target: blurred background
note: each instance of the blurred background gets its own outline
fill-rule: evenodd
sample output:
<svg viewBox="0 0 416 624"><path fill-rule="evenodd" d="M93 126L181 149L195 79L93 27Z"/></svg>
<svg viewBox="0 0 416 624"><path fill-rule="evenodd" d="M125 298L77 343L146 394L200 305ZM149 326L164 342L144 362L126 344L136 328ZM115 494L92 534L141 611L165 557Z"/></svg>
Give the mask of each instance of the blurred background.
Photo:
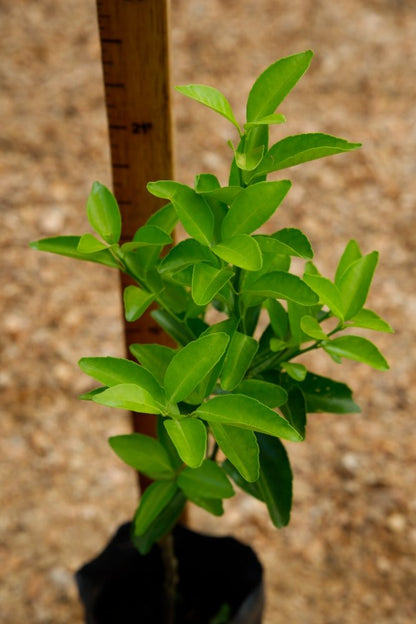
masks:
<svg viewBox="0 0 416 624"><path fill-rule="evenodd" d="M381 373L352 362L337 367L324 358L314 360L314 370L348 382L363 413L356 415L311 415L305 444L287 444L295 475L294 505L290 527L275 531L261 506L241 495L229 502L224 519L217 520L200 510L190 511L191 527L216 533L231 533L254 546L265 567L267 595L266 624L359 624L409 624L414 621L416 532L414 482L415 435L412 420L416 405L415 278L415 118L416 4L410 0L291 0L173 0L172 5L172 83L203 82L223 90L241 120L248 91L258 73L280 57L312 48L316 52L311 68L279 109L289 119L273 136L320 131L363 143L363 149L286 171L294 186L275 217L276 228L290 225L303 229L313 244L319 269L330 276L348 238L357 238L365 254L377 248L382 254L368 305L395 326L396 334L372 336L391 364L391 373ZM110 185L110 169L96 13L94 0L51 1L0 0L1 229L1 304L0 501L0 621L9 624L75 624L83 620L71 575L84 562L96 554L116 527L133 514L137 494L135 476L110 452L106 437L130 430L127 414L80 402L76 398L91 385L76 365L82 355L122 355L123 341L117 275L108 269L28 250L29 240L60 234L79 234L86 231L85 202L93 179ZM225 184L229 162L229 128L215 114L176 94L174 98L176 177L187 184L201 171L213 171Z"/></svg>

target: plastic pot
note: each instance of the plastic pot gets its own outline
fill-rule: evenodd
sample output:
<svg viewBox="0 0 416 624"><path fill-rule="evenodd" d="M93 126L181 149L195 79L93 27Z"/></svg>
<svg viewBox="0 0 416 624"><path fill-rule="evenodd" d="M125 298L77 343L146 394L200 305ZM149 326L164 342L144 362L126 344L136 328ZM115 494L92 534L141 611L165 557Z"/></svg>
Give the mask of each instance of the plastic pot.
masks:
<svg viewBox="0 0 416 624"><path fill-rule="evenodd" d="M199 534L178 524L173 531L175 553L178 560L178 581L175 624L261 624L264 600L262 577L262 567L252 549L231 537L216 537ZM78 571L76 577L80 598L84 606L86 624L163 624L163 567L159 548L156 544L148 555L140 555L132 543L130 537L130 522L120 527L101 554Z"/></svg>

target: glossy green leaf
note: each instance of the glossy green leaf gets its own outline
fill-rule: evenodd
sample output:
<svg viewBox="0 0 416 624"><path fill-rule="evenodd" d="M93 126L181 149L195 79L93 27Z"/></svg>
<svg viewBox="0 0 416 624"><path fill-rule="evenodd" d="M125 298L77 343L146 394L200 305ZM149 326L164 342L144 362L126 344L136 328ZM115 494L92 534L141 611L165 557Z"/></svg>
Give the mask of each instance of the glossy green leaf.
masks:
<svg viewBox="0 0 416 624"><path fill-rule="evenodd" d="M383 356L374 344L365 338L358 336L342 336L322 344L323 348L329 353L342 358L342 357L356 361L365 363L374 368L385 371L389 369L389 365Z"/></svg>
<svg viewBox="0 0 416 624"><path fill-rule="evenodd" d="M170 203L157 210L154 214L152 214L149 218L146 223L147 226L155 226L161 229L166 233L170 235L176 225L178 221L176 211L173 205Z"/></svg>
<svg viewBox="0 0 416 624"><path fill-rule="evenodd" d="M362 254L357 242L352 239L347 244L337 267L335 278L335 284L339 286L340 279L348 267L355 261L362 257Z"/></svg>
<svg viewBox="0 0 416 624"><path fill-rule="evenodd" d="M339 289L341 294L344 311L344 316L347 321L358 313L365 303L378 260L378 252L373 252L353 262L343 273L339 281Z"/></svg>
<svg viewBox="0 0 416 624"><path fill-rule="evenodd" d="M209 191L220 188L220 183L217 177L210 173L202 173L196 175L194 181L194 186L196 191L199 192Z"/></svg>
<svg viewBox="0 0 416 624"><path fill-rule="evenodd" d="M89 254L98 252L107 249L107 245L103 243L91 234L87 233L82 235L78 243L77 250L82 254Z"/></svg>
<svg viewBox="0 0 416 624"><path fill-rule="evenodd" d="M314 254L310 243L305 234L298 229L294 228L283 228L272 235L273 239L285 246L281 248L280 253L284 253L286 248L288 254L290 255L308 259L312 258Z"/></svg>
<svg viewBox="0 0 416 624"><path fill-rule="evenodd" d="M302 392L299 387L294 387L289 390L287 403L281 406L281 411L286 418L301 436L305 439L306 415L306 406L305 399Z"/></svg>
<svg viewBox="0 0 416 624"><path fill-rule="evenodd" d="M196 415L210 423L217 423L235 426L240 426L247 429L265 433L298 442L301 438L296 430L282 417L267 406L248 396L233 394L216 396L200 406L196 411Z"/></svg>
<svg viewBox="0 0 416 624"><path fill-rule="evenodd" d="M164 421L164 425L179 455L186 465L195 468L200 466L205 457L207 442L207 433L206 428L201 420L194 418L183 418L179 420L173 419L168 419Z"/></svg>
<svg viewBox="0 0 416 624"><path fill-rule="evenodd" d="M179 270L182 270L187 267L201 262L210 263L218 267L218 261L215 255L211 252L209 248L190 238L180 242L172 248L162 261L159 267L159 273L172 273Z"/></svg>
<svg viewBox="0 0 416 624"><path fill-rule="evenodd" d="M179 489L175 494L166 505L144 533L140 536L134 534L133 541L135 546L142 555L147 554L151 549L154 543L166 535L172 530L182 513L187 499Z"/></svg>
<svg viewBox="0 0 416 624"><path fill-rule="evenodd" d="M304 333L316 340L324 340L328 339L327 334L322 330L321 326L316 318L308 315L304 315L301 320L301 328Z"/></svg>
<svg viewBox="0 0 416 624"><path fill-rule="evenodd" d="M289 362L283 362L281 365L282 369L286 371L289 376L293 379L297 381L303 381L307 375L307 371L306 367L302 364Z"/></svg>
<svg viewBox="0 0 416 624"><path fill-rule="evenodd" d="M266 126L280 124L286 122L286 118L283 114L277 113L273 113L275 114L268 115L262 118L255 121L248 122L244 124L244 128L247 129L257 126L268 125Z"/></svg>
<svg viewBox="0 0 416 624"><path fill-rule="evenodd" d="M203 493L204 497L217 499L228 498L234 496L234 491L223 469L212 460L206 459L199 468L194 469L187 467L179 474L177 481L178 485L187 497L191 499L194 497L199 498Z"/></svg>
<svg viewBox="0 0 416 624"><path fill-rule="evenodd" d="M192 286L192 298L199 306L204 306L211 302L215 296L233 276L234 272L229 268L218 269L204 262L200 262L199 264L195 264L193 269Z"/></svg>
<svg viewBox="0 0 416 624"><path fill-rule="evenodd" d="M344 320L343 307L343 302L341 293L337 286L327 278L320 276L307 273L303 275L303 279L318 296L321 302L326 305L333 314L342 321Z"/></svg>
<svg viewBox="0 0 416 624"><path fill-rule="evenodd" d="M299 345L310 340L310 337L303 332L301 328L301 320L305 315L309 315L315 318L322 307L322 304L318 304L313 306L306 306L300 305L288 300L287 305L290 333L289 338L292 343Z"/></svg>
<svg viewBox="0 0 416 624"><path fill-rule="evenodd" d="M264 145L260 145L251 149L247 149L244 151L235 150L235 161L240 170L247 171L251 171L255 169L260 163L263 157L265 149Z"/></svg>
<svg viewBox="0 0 416 624"><path fill-rule="evenodd" d="M159 441L145 435L138 433L130 433L132 434L114 436L109 438L109 443L114 452L129 466L153 479L157 479L172 478L175 473L168 454Z"/></svg>
<svg viewBox="0 0 416 624"><path fill-rule="evenodd" d="M217 89L210 86L199 84L191 84L189 85L177 86L176 90L188 97L195 100L220 114L228 120L239 130L239 125L236 119L229 103L225 96Z"/></svg>
<svg viewBox="0 0 416 624"><path fill-rule="evenodd" d="M276 336L283 340L285 340L287 337L289 329L289 325L288 316L286 311L280 302L274 299L267 299L264 304L264 306L268 313L270 321L271 326Z"/></svg>
<svg viewBox="0 0 416 624"><path fill-rule="evenodd" d="M236 394L241 394L249 396L269 407L272 408L278 407L287 401L287 393L285 389L277 384L266 381L255 379L245 379L232 391Z"/></svg>
<svg viewBox="0 0 416 624"><path fill-rule="evenodd" d="M252 122L263 118L274 113L276 109L295 85L307 69L311 61L313 54L311 50L305 52L280 59L268 67L256 80L250 92L247 103L247 121Z"/></svg>
<svg viewBox="0 0 416 624"><path fill-rule="evenodd" d="M282 351L287 348L288 345L286 341L282 340L281 339L272 337L270 340L269 346L271 351L276 353Z"/></svg>
<svg viewBox="0 0 416 624"><path fill-rule="evenodd" d="M230 205L243 190L240 186L227 186L223 187L209 190L198 190L197 192L203 196L207 198L211 198L224 203Z"/></svg>
<svg viewBox="0 0 416 624"><path fill-rule="evenodd" d="M198 496L191 496L193 497L188 497L189 501L200 507L205 510L214 515L218 517L223 515L224 513L223 503L221 499L209 498Z"/></svg>
<svg viewBox="0 0 416 624"><path fill-rule="evenodd" d="M312 305L318 301L318 297L307 284L302 281L298 276L281 271L275 271L262 276L248 287L247 290L250 293L261 295L268 298L274 298L291 300L302 305Z"/></svg>
<svg viewBox="0 0 416 624"><path fill-rule="evenodd" d="M157 381L161 384L163 383L164 375L168 365L176 352L174 349L160 344L132 344L129 348L132 354L144 367L150 371Z"/></svg>
<svg viewBox="0 0 416 624"><path fill-rule="evenodd" d="M244 234L249 234L265 223L271 216L283 200L290 188L291 182L287 180L282 181L260 182L247 187L236 197L223 221L221 231L223 238L229 238Z"/></svg>
<svg viewBox="0 0 416 624"><path fill-rule="evenodd" d="M167 310L158 309L151 312L151 317L161 326L163 330L179 344L184 345L195 338L193 333L185 322L181 322L178 318L169 313Z"/></svg>
<svg viewBox="0 0 416 624"><path fill-rule="evenodd" d="M93 186L87 201L87 214L88 220L96 232L109 244L118 243L121 233L121 217L119 208L116 200L114 196L108 188L98 182L94 182Z"/></svg>
<svg viewBox="0 0 416 624"><path fill-rule="evenodd" d="M247 234L244 234L224 240L220 243L212 247L212 251L219 257L227 262L244 269L251 271L256 271L261 269L262 265L262 257L260 249L256 241Z"/></svg>
<svg viewBox="0 0 416 624"><path fill-rule="evenodd" d="M379 331L389 333L393 333L393 330L389 323L383 319L374 312L370 310L366 309L361 309L354 317L349 320L348 326L357 327Z"/></svg>
<svg viewBox="0 0 416 624"><path fill-rule="evenodd" d="M162 412L164 408L150 393L139 386L134 384L121 384L110 387L92 398L97 403L111 407L115 407L141 413L152 414L158 414Z"/></svg>
<svg viewBox="0 0 416 624"><path fill-rule="evenodd" d="M133 521L134 533L138 536L142 536L162 511L174 497L178 490L176 483L172 481L156 481L146 488L141 497L140 503Z"/></svg>
<svg viewBox="0 0 416 624"><path fill-rule="evenodd" d="M165 417L161 415L157 415L157 438L159 442L162 446L168 455L171 464L176 471L183 466L183 462L178 453L164 425L164 421L171 420L171 417Z"/></svg>
<svg viewBox="0 0 416 624"><path fill-rule="evenodd" d="M155 299L154 295L134 285L129 285L124 289L123 298L126 320L131 322L139 319L149 306Z"/></svg>
<svg viewBox="0 0 416 624"><path fill-rule="evenodd" d="M178 402L184 400L192 391L204 378L221 358L226 348L229 341L228 335L224 333L214 333L199 338L189 343L179 351L175 355L169 364L165 374L164 382L165 388L172 402Z"/></svg>
<svg viewBox="0 0 416 624"><path fill-rule="evenodd" d="M160 227L153 225L144 225L135 232L132 242L126 243L122 246L122 251L133 251L139 247L160 246L164 246L172 243L172 237Z"/></svg>
<svg viewBox="0 0 416 624"><path fill-rule="evenodd" d="M287 137L272 146L264 157L259 166L252 174L252 179L276 171L327 156L338 154L357 149L362 145L359 143L351 143L343 139L320 133L311 133L309 134L303 134Z"/></svg>
<svg viewBox="0 0 416 624"><path fill-rule="evenodd" d="M102 264L114 268L119 268L118 263L109 250L104 250L93 253L82 253L77 249L81 238L80 236L59 236L57 237L53 237L41 239L30 243L30 247L36 250L48 252L73 258Z"/></svg>
<svg viewBox="0 0 416 624"><path fill-rule="evenodd" d="M258 349L258 342L253 338L243 333L236 331L232 337L227 352L221 376L221 386L224 390L231 391L243 380L244 376L252 361Z"/></svg>
<svg viewBox="0 0 416 624"><path fill-rule="evenodd" d="M78 396L80 400L92 401L94 396L101 393L108 388L106 387L108 386L103 386L91 390Z"/></svg>
<svg viewBox="0 0 416 624"><path fill-rule="evenodd" d="M257 441L254 432L238 427L231 426L218 423L211 423L210 426L216 441L225 455L232 463L247 481L252 482L257 480L259 475L259 451Z"/></svg>
<svg viewBox="0 0 416 624"><path fill-rule="evenodd" d="M297 384L302 391L306 402L307 412L324 412L341 414L348 413L355 413L360 412L360 407L353 401L351 389L345 384L319 375L308 372L304 380ZM293 382L282 378L282 383L288 382L290 387Z"/></svg>
<svg viewBox="0 0 416 624"><path fill-rule="evenodd" d="M262 498L266 504L273 524L278 528L285 526L289 523L292 500L292 482L293 478L288 456L286 451L279 439L265 435L257 434L260 451L260 474L258 482L254 484L259 490Z"/></svg>

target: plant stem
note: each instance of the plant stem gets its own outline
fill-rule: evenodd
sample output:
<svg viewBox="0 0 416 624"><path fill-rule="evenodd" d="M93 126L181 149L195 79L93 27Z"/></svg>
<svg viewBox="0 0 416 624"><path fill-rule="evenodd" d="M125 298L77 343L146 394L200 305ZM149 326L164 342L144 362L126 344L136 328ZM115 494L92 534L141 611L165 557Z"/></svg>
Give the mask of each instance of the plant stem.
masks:
<svg viewBox="0 0 416 624"><path fill-rule="evenodd" d="M174 549L174 542L172 533L167 533L159 542L164 570L164 594L163 617L163 624L175 624L175 604L176 592L178 581L178 563Z"/></svg>

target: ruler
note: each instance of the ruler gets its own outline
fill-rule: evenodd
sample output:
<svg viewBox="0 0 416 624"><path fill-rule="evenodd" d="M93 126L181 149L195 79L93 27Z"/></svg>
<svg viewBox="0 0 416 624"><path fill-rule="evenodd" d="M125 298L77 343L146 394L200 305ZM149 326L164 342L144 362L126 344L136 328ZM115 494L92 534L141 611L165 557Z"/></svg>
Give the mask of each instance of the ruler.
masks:
<svg viewBox="0 0 416 624"><path fill-rule="evenodd" d="M161 200L150 195L146 190L146 183L151 180L170 179L173 175L169 57L169 0L96 0L108 121L112 171L113 189L122 213L122 241L131 240L134 233L161 205ZM165 342L164 333L147 313L135 323L125 323L125 338L127 350L132 343ZM134 431L155 435L155 419L145 415L133 414ZM122 274L121 281L122 291L131 281ZM141 475L140 481L143 489L149 483L145 476Z"/></svg>

